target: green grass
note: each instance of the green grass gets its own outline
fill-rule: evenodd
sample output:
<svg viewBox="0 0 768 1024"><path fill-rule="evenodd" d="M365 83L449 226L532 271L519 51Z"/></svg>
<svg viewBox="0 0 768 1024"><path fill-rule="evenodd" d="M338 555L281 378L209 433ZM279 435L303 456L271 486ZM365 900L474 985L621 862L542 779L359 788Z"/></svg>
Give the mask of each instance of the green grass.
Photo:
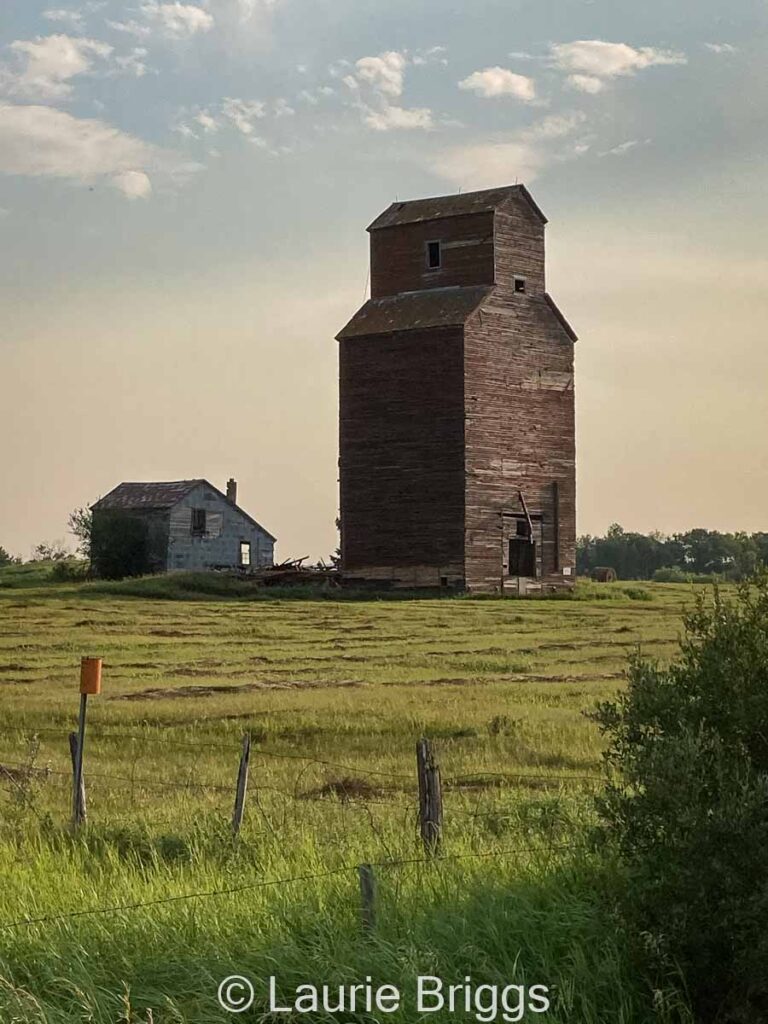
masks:
<svg viewBox="0 0 768 1024"><path fill-rule="evenodd" d="M571 600L385 599L336 600L334 595L275 596L220 577L179 576L115 583L2 585L23 566L0 571L0 765L5 765L0 865L0 1014L2 1022L145 1021L150 1006L156 1022L218 1022L231 1018L216 1006L216 985L228 973L249 975L260 993L269 973L293 983L374 977L409 990L417 973L555 986L554 1009L525 1019L596 1022L686 1021L685 1011L650 995L632 965L604 893L610 869L583 851L600 767L600 737L582 712L620 687L628 653L637 649L665 661L674 654L690 585L581 585ZM78 838L68 835L70 766L67 733L76 726L79 658L87 654L104 656L103 694L90 700L86 761L89 825ZM435 865L393 863L421 858L416 836L415 742L421 734L433 738L445 788L444 859ZM233 844L228 832L241 738L246 730L254 737L247 816L240 842ZM379 908L376 938L360 941L356 864L377 863ZM244 891L2 929L3 923L244 886ZM412 1005L388 1020L415 1021ZM261 883L312 875L323 877L279 885ZM473 1019L434 1013L429 1021ZM367 1018L343 1013L338 1022Z"/></svg>

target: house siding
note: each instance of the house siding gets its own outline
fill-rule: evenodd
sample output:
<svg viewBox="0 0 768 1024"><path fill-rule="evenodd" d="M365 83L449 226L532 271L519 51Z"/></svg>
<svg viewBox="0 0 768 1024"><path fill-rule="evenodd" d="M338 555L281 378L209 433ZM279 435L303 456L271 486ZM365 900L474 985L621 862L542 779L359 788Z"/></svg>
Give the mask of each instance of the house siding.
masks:
<svg viewBox="0 0 768 1024"><path fill-rule="evenodd" d="M240 541L248 541L251 546L251 568L273 564L274 541L266 532L254 526L247 517L206 484L200 484L179 501L167 515L169 529L166 570L203 570L219 566L237 567L240 563ZM207 532L201 537L192 536L192 509L205 509Z"/></svg>

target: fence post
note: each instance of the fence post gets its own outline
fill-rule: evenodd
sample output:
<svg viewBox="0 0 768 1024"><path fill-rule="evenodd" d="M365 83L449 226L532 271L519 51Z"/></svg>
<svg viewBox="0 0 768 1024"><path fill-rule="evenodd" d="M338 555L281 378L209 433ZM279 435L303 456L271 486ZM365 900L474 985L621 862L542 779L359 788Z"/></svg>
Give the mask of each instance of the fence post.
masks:
<svg viewBox="0 0 768 1024"><path fill-rule="evenodd" d="M86 812L84 794L83 767L87 706L88 695L97 695L101 693L102 657L82 657L80 675L80 699L78 729L74 747L70 737L70 748L73 758L72 824L74 830L86 820Z"/></svg>
<svg viewBox="0 0 768 1024"><path fill-rule="evenodd" d="M432 857L438 853L441 839L443 816L441 783L439 766L435 763L430 741L423 737L417 744L417 762L419 797L419 818L421 838L427 855Z"/></svg>
<svg viewBox="0 0 768 1024"><path fill-rule="evenodd" d="M372 865L368 864L362 864L358 868L361 902L361 917L363 933L370 935L375 930L376 920L376 909L375 905L376 895L376 888L375 877Z"/></svg>
<svg viewBox="0 0 768 1024"><path fill-rule="evenodd" d="M81 768L79 775L79 789L77 786L79 757L78 752L78 734L74 732L69 732L69 743L73 774L73 824L77 826L85 822L87 817L85 787Z"/></svg>
<svg viewBox="0 0 768 1024"><path fill-rule="evenodd" d="M236 787L235 801L232 822L232 830L234 838L238 836L243 819L247 789L251 741L250 733L244 734Z"/></svg>

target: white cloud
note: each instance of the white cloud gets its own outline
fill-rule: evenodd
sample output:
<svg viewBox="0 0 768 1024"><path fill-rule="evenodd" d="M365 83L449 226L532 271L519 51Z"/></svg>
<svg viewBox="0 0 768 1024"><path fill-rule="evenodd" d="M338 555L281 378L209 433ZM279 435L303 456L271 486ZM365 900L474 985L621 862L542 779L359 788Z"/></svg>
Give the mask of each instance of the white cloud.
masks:
<svg viewBox="0 0 768 1024"><path fill-rule="evenodd" d="M142 47L135 47L128 55L117 55L114 59L115 66L121 71L139 77L143 77L147 72L148 68L144 58L146 58L148 52L146 48Z"/></svg>
<svg viewBox="0 0 768 1024"><path fill-rule="evenodd" d="M120 171L111 178L111 184L129 199L147 198L151 195L152 189L151 181L145 172L134 170Z"/></svg>
<svg viewBox="0 0 768 1024"><path fill-rule="evenodd" d="M15 40L9 47L20 65L16 70L6 67L0 69L0 88L8 95L28 99L62 100L70 96L72 89L69 80L78 75L87 73L92 69L95 59L106 59L112 52L112 46L98 40L69 36L65 34L56 34L48 36L39 36L32 40Z"/></svg>
<svg viewBox="0 0 768 1024"><path fill-rule="evenodd" d="M476 71L458 83L461 90L473 91L484 98L492 98L504 96L511 96L526 102L533 102L536 97L535 82L530 78L513 72L495 65L480 71Z"/></svg>
<svg viewBox="0 0 768 1024"><path fill-rule="evenodd" d="M570 87L578 91L590 94L596 94L604 89L606 82L602 79L591 75L577 74L567 76L567 82Z"/></svg>
<svg viewBox="0 0 768 1024"><path fill-rule="evenodd" d="M295 110L284 97L278 97L273 104L273 113L274 117L278 118L295 115Z"/></svg>
<svg viewBox="0 0 768 1024"><path fill-rule="evenodd" d="M83 15L80 10L72 9L56 8L58 9L49 9L42 12L42 17L51 21L64 23L68 23L75 28L80 28L83 23Z"/></svg>
<svg viewBox="0 0 768 1024"><path fill-rule="evenodd" d="M581 112L549 117L508 137L481 143L449 148L439 155L429 168L453 183L467 189L490 187L522 181L531 182L553 163L574 158L586 152L589 147L585 140L573 137L586 119Z"/></svg>
<svg viewBox="0 0 768 1024"><path fill-rule="evenodd" d="M152 29L148 24L139 22L134 19L126 22L120 22L112 20L107 20L106 23L109 27L116 31L133 35L140 38L149 38L152 34Z"/></svg>
<svg viewBox="0 0 768 1024"><path fill-rule="evenodd" d="M256 100L245 100L238 98L226 97L223 101L221 107L222 115L230 121L242 134L249 135L253 133L255 121L265 117L266 112L264 102Z"/></svg>
<svg viewBox="0 0 768 1024"><path fill-rule="evenodd" d="M739 51L734 45L728 43L704 43L705 47L712 52L719 54L734 53Z"/></svg>
<svg viewBox="0 0 768 1024"><path fill-rule="evenodd" d="M599 154L601 157L608 156L622 156L639 146L650 144L651 139L638 140L640 139L632 139L619 144L610 149Z"/></svg>
<svg viewBox="0 0 768 1024"><path fill-rule="evenodd" d="M387 104L380 109L367 108L363 119L367 125L377 131L385 131L397 129L403 129L410 130L414 129L429 130L434 127L431 111L427 108L417 108L407 109Z"/></svg>
<svg viewBox="0 0 768 1024"><path fill-rule="evenodd" d="M550 48L551 57L554 66L573 75L583 75L599 79L610 79L615 77L632 75L638 71L655 65L675 65L688 63L686 56L679 52L646 47L636 49L624 43L615 43L599 40L580 40L567 43L552 44Z"/></svg>
<svg viewBox="0 0 768 1024"><path fill-rule="evenodd" d="M198 6L177 2L169 3L159 3L155 0L140 6L146 20L156 27L165 37L177 39L189 38L198 33L210 31L214 24L214 18L209 12Z"/></svg>
<svg viewBox="0 0 768 1024"><path fill-rule="evenodd" d="M195 115L194 119L199 126L207 133L215 133L219 128L219 124L215 117L210 114L207 110L201 110Z"/></svg>
<svg viewBox="0 0 768 1024"><path fill-rule="evenodd" d="M80 184L89 184L101 179L107 179L124 194L135 197L148 195L149 173L178 178L199 169L199 165L183 161L175 154L130 135L99 119L82 119L52 107L39 105L17 105L0 103L0 172L7 174L57 178Z"/></svg>
<svg viewBox="0 0 768 1024"><path fill-rule="evenodd" d="M388 51L376 56L370 56L361 58L355 63L357 80L370 84L378 93L388 96L398 97L402 94L403 88L404 71L406 66L406 58L402 53L395 51Z"/></svg>

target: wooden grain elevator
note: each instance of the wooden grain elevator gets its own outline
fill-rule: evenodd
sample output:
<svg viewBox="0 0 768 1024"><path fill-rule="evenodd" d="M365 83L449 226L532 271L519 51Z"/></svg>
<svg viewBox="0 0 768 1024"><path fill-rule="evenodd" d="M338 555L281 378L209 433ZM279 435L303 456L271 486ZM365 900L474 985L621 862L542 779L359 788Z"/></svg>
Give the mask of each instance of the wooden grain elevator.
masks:
<svg viewBox="0 0 768 1024"><path fill-rule="evenodd" d="M339 441L341 556L344 575L406 587L450 587L477 592L528 592L571 585L575 570L574 332L545 290L545 218L524 185L391 204L370 226L371 296L338 335L340 399Z"/></svg>

